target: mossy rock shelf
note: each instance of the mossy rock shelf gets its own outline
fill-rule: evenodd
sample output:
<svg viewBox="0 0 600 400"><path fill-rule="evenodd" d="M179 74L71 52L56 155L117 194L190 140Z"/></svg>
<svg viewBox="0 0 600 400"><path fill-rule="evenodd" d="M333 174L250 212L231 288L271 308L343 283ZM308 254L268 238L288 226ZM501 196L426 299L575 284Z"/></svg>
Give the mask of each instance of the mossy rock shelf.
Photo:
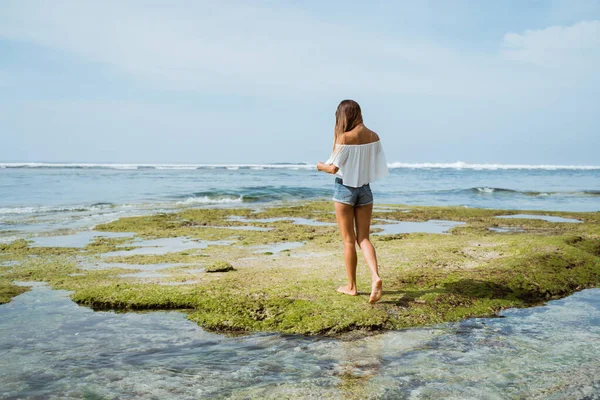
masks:
<svg viewBox="0 0 600 400"><path fill-rule="evenodd" d="M273 205L253 214L251 209L187 209L177 213L125 218L96 227L99 231L134 232L139 239L182 237L205 241L209 245L198 250L153 255L110 257L110 262L119 262L119 268L92 270L79 268L87 261L102 259L102 253L136 247L136 243L122 240L101 240L82 249L32 247L24 239L0 247L0 304L27 290L12 283L16 281L45 281L53 288L71 290L73 301L96 309L125 311L142 310L179 310L206 329L219 332L278 332L296 334L336 336L355 331L368 332L428 325L474 317L491 316L508 307L527 307L565 296L581 289L600 286L600 213L553 212L475 209L460 207L423 207L388 205L385 212L374 212L374 218L385 218L389 222L439 219L466 222L445 234L415 233L373 236L384 282L382 301L373 305L367 303L370 286L368 269L359 253L358 296L338 294L335 289L345 281L342 247L337 227L328 225L301 225L288 220L255 223L251 220L275 217L300 217L322 222L336 222L330 201ZM163 276L150 278L122 277L137 271L133 266L173 263ZM528 219L500 219L496 216L524 213L579 219L582 223L562 223ZM255 250L262 246L282 242L302 242L303 246L279 253ZM273 228L269 230L239 230L243 224ZM210 245L214 240L230 240L231 244ZM497 226L509 228L505 233L488 230ZM214 267L225 273L206 273ZM243 221L232 220L231 215L244 217Z"/></svg>

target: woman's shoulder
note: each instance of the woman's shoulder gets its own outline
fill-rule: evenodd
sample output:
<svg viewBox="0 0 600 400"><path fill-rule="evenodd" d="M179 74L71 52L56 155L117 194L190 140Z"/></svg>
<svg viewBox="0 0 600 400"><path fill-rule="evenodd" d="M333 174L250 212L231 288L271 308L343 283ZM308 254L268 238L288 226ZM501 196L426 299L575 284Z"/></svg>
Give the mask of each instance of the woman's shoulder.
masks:
<svg viewBox="0 0 600 400"><path fill-rule="evenodd" d="M355 145L363 145L368 144L379 141L380 139L378 134L363 126L363 129L350 131L346 132L340 136L338 144Z"/></svg>
<svg viewBox="0 0 600 400"><path fill-rule="evenodd" d="M370 142L375 142L380 141L380 139L379 135L375 132L367 128L368 133L369 135L367 136L371 138Z"/></svg>

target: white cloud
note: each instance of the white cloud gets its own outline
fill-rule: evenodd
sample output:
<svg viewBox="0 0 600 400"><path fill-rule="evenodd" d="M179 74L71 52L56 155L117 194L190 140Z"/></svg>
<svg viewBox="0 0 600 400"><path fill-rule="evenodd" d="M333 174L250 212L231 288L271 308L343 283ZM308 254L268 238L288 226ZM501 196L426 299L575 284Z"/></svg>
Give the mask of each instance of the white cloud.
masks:
<svg viewBox="0 0 600 400"><path fill-rule="evenodd" d="M586 69L590 67L597 71L600 60L600 21L582 21L571 26L554 26L539 30L528 30L521 34L507 33L503 39L504 55L508 58L550 68L579 68Z"/></svg>
<svg viewBox="0 0 600 400"><path fill-rule="evenodd" d="M443 47L430 42L364 30L360 27L331 19L323 20L281 3L252 3L228 1L176 1L172 2L57 0L51 2L15 0L0 4L0 38L23 40L74 54L86 60L108 64L148 85L169 89L198 91L208 93L233 93L269 95L277 97L306 97L327 94L337 97L348 92L374 94L421 94L460 97L491 97L501 95L514 95L514 91L527 87L542 90L553 82L534 70L513 64L524 61L539 64L547 61L547 43L552 41L555 55L566 48L573 53L595 47L572 48L579 38L589 38L598 28L599 22L581 23L569 28L552 27L545 30L505 35L503 52L478 53ZM588 62L584 55L575 64Z"/></svg>
<svg viewBox="0 0 600 400"><path fill-rule="evenodd" d="M153 7L147 2L111 2L71 1L35 2L19 0L2 4L0 16L0 37L33 42L40 45L69 52L89 60L109 64L151 84L169 88L206 91L285 94L290 91L306 94L343 91L348 88L369 93L418 93L467 96L505 89L498 73L495 80L489 80L481 65L485 60L478 55L461 53L425 42L361 31L360 27L322 21L295 9L260 6L251 7L230 2L170 2L168 7Z"/></svg>

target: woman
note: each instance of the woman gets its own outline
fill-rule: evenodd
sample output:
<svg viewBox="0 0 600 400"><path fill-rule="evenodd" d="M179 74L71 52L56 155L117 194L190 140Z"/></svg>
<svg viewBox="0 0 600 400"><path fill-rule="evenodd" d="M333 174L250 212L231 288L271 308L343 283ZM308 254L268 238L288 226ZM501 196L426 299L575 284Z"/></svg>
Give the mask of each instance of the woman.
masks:
<svg viewBox="0 0 600 400"><path fill-rule="evenodd" d="M360 106L354 100L344 100L339 105L336 112L336 123L334 131L334 143L332 155L325 163L320 162L316 165L318 170L337 175L335 182L334 200L337 220L343 240L345 264L349 283L336 291L349 295L357 295L356 278L357 258L355 242L360 246L364 257L371 271L372 279L372 288L369 302L374 303L380 300L382 293L382 281L379 275L375 250L369 239L370 226L373 206L373 199L369 183L388 174L388 170L382 146L378 135L366 127L363 122Z"/></svg>

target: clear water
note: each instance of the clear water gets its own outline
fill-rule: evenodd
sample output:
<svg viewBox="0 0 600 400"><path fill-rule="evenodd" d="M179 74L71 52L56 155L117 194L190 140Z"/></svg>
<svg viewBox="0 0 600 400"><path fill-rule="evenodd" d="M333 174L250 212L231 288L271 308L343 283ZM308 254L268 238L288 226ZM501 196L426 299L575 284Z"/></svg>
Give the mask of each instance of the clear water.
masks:
<svg viewBox="0 0 600 400"><path fill-rule="evenodd" d="M582 221L576 219L568 218L553 216L540 215L526 214L512 214L514 215L498 216L495 218L516 219L535 219L542 220L550 222L571 223L581 223Z"/></svg>
<svg viewBox="0 0 600 400"><path fill-rule="evenodd" d="M232 221L246 222L263 223L267 223L284 221L288 221L294 224L300 225L317 226L337 226L337 223L333 223L317 221L316 220L298 217L285 217L259 218L246 218L239 216L230 216L228 219Z"/></svg>
<svg viewBox="0 0 600 400"><path fill-rule="evenodd" d="M491 227L487 230L498 233L508 233L512 232L516 233L521 232L525 232L523 229L510 227L502 227L504 228L496 227Z"/></svg>
<svg viewBox="0 0 600 400"><path fill-rule="evenodd" d="M423 222L397 221L385 220L389 223L383 224L373 224L371 228L379 228L383 230L380 232L374 233L374 235L383 235L407 233L433 233L440 234L447 233L451 228L466 224L463 222L441 220L431 220Z"/></svg>
<svg viewBox="0 0 600 400"><path fill-rule="evenodd" d="M134 269L144 271L157 271L169 268L186 266L188 264L170 263L148 264L138 264L116 263L92 262L86 263L79 263L78 268L86 270L106 270L116 268L130 269Z"/></svg>
<svg viewBox="0 0 600 400"><path fill-rule="evenodd" d="M97 238L113 238L132 237L135 233L117 232L82 231L73 234L46 236L40 236L32 238L31 247L72 247L83 248Z"/></svg>
<svg viewBox="0 0 600 400"><path fill-rule="evenodd" d="M264 253L268 252L273 253L279 253L285 251L300 248L305 244L302 242L282 242L280 243L275 243L267 245L253 246L251 247L255 249L254 253Z"/></svg>
<svg viewBox="0 0 600 400"><path fill-rule="evenodd" d="M166 274L155 272L141 271L143 272L122 274L118 275L119 277L128 278L165 278L171 276L168 274Z"/></svg>
<svg viewBox="0 0 600 400"><path fill-rule="evenodd" d="M248 225L244 225L246 226L212 226L210 227L225 229L239 230L260 231L269 231L274 229L275 228L264 227L260 227ZM198 229L202 229L206 226L199 226Z"/></svg>
<svg viewBox="0 0 600 400"><path fill-rule="evenodd" d="M475 399L536 398L545 399L593 399L600 390L600 289L590 289L537 308L508 310L502 313L503 318L475 319L423 329L396 331L351 341L269 334L229 337L206 332L177 312L126 313L98 312L75 305L64 291L54 291L39 285L0 308L0 398L83 398L98 399L129 398L153 399L226 398L293 398L338 399L352 398Z"/></svg>
<svg viewBox="0 0 600 400"><path fill-rule="evenodd" d="M102 257L115 257L141 255L162 255L174 252L180 252L188 250L197 250L206 248L210 245L228 245L233 242L224 240L218 241L195 240L183 237L174 237L172 238L164 238L144 240L138 240L126 245L126 247L136 247L130 250L122 250L104 253L103 252Z"/></svg>

